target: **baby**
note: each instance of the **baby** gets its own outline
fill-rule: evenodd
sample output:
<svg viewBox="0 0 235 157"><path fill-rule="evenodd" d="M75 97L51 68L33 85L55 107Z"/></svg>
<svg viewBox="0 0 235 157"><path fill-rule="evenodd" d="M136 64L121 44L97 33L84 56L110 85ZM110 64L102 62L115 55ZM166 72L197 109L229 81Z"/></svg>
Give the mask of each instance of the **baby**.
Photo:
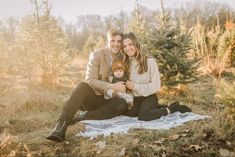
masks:
<svg viewBox="0 0 235 157"><path fill-rule="evenodd" d="M112 83L116 83L122 81L120 82L125 82L127 81L126 68L125 63L121 60L115 60L112 65L112 74L109 78L109 82ZM122 98L127 101L128 106L129 111L133 106L133 100L134 98L132 93L130 92L123 93L114 91L115 90L109 89L105 95L104 94L105 99L108 99L117 97Z"/></svg>

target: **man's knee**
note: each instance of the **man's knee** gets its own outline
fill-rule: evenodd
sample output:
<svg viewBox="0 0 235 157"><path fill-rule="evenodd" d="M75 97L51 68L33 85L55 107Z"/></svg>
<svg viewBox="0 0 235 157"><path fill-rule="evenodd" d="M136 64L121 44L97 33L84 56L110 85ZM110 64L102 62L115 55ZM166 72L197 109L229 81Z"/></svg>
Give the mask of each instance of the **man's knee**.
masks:
<svg viewBox="0 0 235 157"><path fill-rule="evenodd" d="M84 82L80 82L76 87L73 92L72 95L76 95L80 94L78 95L85 94L86 95L89 91L90 93L91 88L92 89L88 83Z"/></svg>
<svg viewBox="0 0 235 157"><path fill-rule="evenodd" d="M76 89L80 89L78 90L82 89L83 90L91 87L90 86L88 83L85 82L81 82L77 85Z"/></svg>
<svg viewBox="0 0 235 157"><path fill-rule="evenodd" d="M77 92L83 92L90 91L92 89L90 85L88 83L84 82L80 82L76 87L74 91Z"/></svg>

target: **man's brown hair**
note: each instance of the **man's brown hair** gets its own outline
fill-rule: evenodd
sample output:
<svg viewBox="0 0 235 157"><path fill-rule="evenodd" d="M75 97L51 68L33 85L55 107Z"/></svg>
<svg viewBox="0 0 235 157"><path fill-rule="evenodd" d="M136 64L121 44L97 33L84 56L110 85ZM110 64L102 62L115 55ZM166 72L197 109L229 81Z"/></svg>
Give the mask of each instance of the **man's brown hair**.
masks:
<svg viewBox="0 0 235 157"><path fill-rule="evenodd" d="M111 29L107 34L107 38L110 37L114 37L118 35L121 35L119 36L123 37L123 33L121 31L113 29Z"/></svg>

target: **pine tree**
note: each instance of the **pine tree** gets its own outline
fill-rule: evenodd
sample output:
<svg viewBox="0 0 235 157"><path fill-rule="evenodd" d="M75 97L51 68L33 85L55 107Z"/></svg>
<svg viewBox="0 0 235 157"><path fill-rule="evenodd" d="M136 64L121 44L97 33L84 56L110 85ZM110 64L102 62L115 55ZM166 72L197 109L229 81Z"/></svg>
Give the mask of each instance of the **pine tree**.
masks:
<svg viewBox="0 0 235 157"><path fill-rule="evenodd" d="M129 24L129 29L128 31L134 32L139 39L141 43L142 48L145 49L147 46L147 41L149 34L148 30L149 30L148 28L148 24L146 22L143 17L143 12L142 14L141 6L139 2L139 0L136 0L136 5L134 11L134 15L131 20Z"/></svg>
<svg viewBox="0 0 235 157"><path fill-rule="evenodd" d="M89 37L87 39L82 49L82 53L85 55L89 55L90 52L94 51L94 49L96 45L97 42L94 35L91 33Z"/></svg>
<svg viewBox="0 0 235 157"><path fill-rule="evenodd" d="M82 50L83 55L85 56L89 56L90 53L96 50L104 47L105 46L105 42L104 38L100 35L95 35L95 33L91 33L87 40L86 40Z"/></svg>
<svg viewBox="0 0 235 157"><path fill-rule="evenodd" d="M69 46L64 34L61 28L59 27L56 19L50 15L50 9L47 2L46 0L41 6L42 12L37 9L36 14L30 14L24 17L22 20L18 36L17 44L17 48L19 52L19 64L22 74L32 80L38 81L38 76L42 84L52 85L56 84L59 76L63 70L63 68L70 59L71 58ZM35 3L37 7L37 1L35 0Z"/></svg>
<svg viewBox="0 0 235 157"><path fill-rule="evenodd" d="M167 86L175 86L179 84L185 84L197 80L196 74L197 74L196 70L197 66L196 64L196 60L188 58L187 54L191 48L191 36L186 33L182 32L179 24L172 24L170 20L170 15L165 15L163 10L163 15L159 18L158 23L155 28L152 29L150 35L148 43L148 48L149 52L156 57L158 64L162 83Z"/></svg>
<svg viewBox="0 0 235 157"><path fill-rule="evenodd" d="M0 20L0 76L1 74L5 75L10 74L14 74L16 68L14 68L16 58L15 55L15 51L14 53L13 48L14 46L16 33L18 29L17 29L19 24L19 20L13 17L8 18L3 20Z"/></svg>
<svg viewBox="0 0 235 157"><path fill-rule="evenodd" d="M4 75L7 71L8 65L7 67L8 63L7 65L8 54L8 50L9 52L8 47L8 45L4 40L0 38L0 77L3 73Z"/></svg>
<svg viewBox="0 0 235 157"><path fill-rule="evenodd" d="M223 79L220 83L220 87L216 96L222 103L225 107L224 115L221 124L223 126L221 126L223 130L223 134L225 137L235 139L235 94L234 96L235 90L235 82L233 83L228 82L224 80Z"/></svg>
<svg viewBox="0 0 235 157"><path fill-rule="evenodd" d="M234 27L230 29L227 29L226 27L226 31L221 35L219 39L218 52L218 58L223 58L227 51L230 51L229 60L229 64L233 66L235 66L235 31ZM230 22L230 25L235 25L234 23Z"/></svg>
<svg viewBox="0 0 235 157"><path fill-rule="evenodd" d="M103 36L99 35L97 38L97 40L96 44L95 49L99 49L104 47L105 45L105 40Z"/></svg>

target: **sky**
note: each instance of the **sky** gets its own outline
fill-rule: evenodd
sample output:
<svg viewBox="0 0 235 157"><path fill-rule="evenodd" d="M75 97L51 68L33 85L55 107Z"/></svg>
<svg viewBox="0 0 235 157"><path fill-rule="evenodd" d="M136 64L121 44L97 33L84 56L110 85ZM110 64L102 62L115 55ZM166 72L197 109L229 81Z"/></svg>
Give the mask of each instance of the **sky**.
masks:
<svg viewBox="0 0 235 157"><path fill-rule="evenodd" d="M60 16L65 19L66 22L72 22L76 21L76 17L79 15L94 14L105 16L118 13L122 10L129 12L133 10L135 6L135 0L48 0L52 4L52 8L51 12L54 16L58 17ZM0 19L9 17L13 16L18 17L22 17L27 14L31 10L33 10L33 6L30 2L30 0L0 0ZM156 9L160 8L160 0L139 0L140 4L150 9ZM164 7L179 7L185 3L195 1L193 0L164 0ZM235 8L235 0L208 0L220 3L226 3L231 7Z"/></svg>

